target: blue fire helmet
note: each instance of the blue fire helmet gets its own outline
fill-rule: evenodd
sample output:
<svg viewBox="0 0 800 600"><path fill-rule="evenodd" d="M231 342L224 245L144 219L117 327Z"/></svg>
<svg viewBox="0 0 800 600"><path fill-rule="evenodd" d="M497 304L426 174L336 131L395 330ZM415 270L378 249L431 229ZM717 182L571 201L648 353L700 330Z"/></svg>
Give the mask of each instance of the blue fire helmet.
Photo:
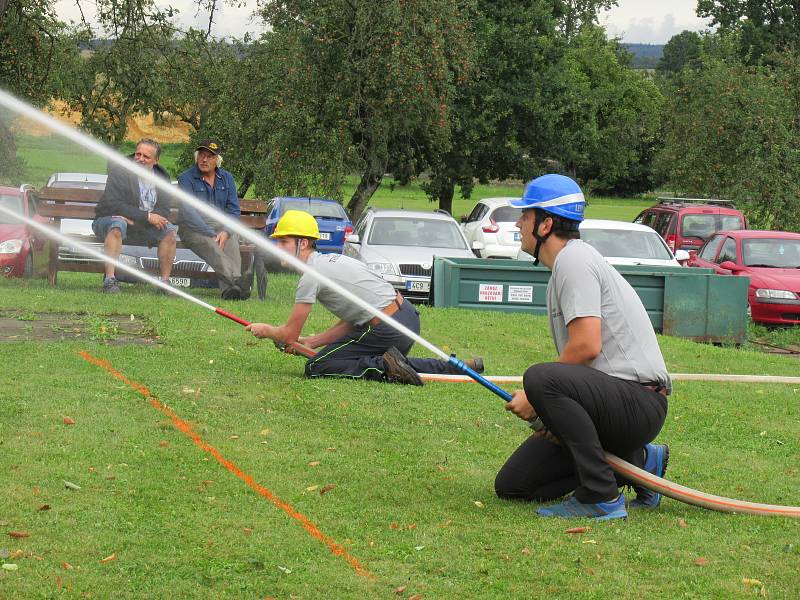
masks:
<svg viewBox="0 0 800 600"><path fill-rule="evenodd" d="M537 208L561 217L579 222L584 219L585 198L578 184L570 178L562 175L554 174L546 174L531 181L527 184L522 198L518 200L510 200L510 206L524 209Z"/></svg>

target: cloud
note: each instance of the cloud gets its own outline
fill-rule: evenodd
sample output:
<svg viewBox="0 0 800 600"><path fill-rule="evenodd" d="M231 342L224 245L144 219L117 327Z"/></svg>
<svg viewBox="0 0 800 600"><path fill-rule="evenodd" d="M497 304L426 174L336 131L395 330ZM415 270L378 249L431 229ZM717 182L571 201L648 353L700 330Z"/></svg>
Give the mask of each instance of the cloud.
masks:
<svg viewBox="0 0 800 600"><path fill-rule="evenodd" d="M659 19L651 18L629 19L623 23L605 23L606 28L609 34L618 37L629 43L640 43L663 44L675 35L685 30L700 31L707 28L706 22L700 18L676 20L675 15L668 14Z"/></svg>

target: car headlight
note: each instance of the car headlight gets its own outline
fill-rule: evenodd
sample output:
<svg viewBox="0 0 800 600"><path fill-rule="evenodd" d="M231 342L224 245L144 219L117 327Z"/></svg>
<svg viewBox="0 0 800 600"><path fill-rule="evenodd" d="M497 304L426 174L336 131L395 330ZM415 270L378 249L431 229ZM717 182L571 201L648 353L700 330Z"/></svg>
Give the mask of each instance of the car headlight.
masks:
<svg viewBox="0 0 800 600"><path fill-rule="evenodd" d="M18 239L11 239L0 243L0 254L20 254L22 247L22 240Z"/></svg>
<svg viewBox="0 0 800 600"><path fill-rule="evenodd" d="M139 268L139 262L138 258L130 255L124 254L119 254L118 261L127 266L134 268Z"/></svg>
<svg viewBox="0 0 800 600"><path fill-rule="evenodd" d="M781 299L792 300L797 299L796 293L786 290L780 290L761 288L755 290L755 295L757 298L768 299Z"/></svg>
<svg viewBox="0 0 800 600"><path fill-rule="evenodd" d="M384 263L377 262L373 263L367 263L368 267L375 272L381 275L394 275L398 274L394 267L391 263Z"/></svg>

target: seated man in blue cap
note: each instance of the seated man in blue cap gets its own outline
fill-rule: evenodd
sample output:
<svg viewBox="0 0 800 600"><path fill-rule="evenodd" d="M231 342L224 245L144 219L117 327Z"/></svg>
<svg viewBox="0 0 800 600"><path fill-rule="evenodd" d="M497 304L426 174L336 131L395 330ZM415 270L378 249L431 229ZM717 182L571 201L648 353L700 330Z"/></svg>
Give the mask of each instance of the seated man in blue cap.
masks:
<svg viewBox="0 0 800 600"><path fill-rule="evenodd" d="M223 299L231 300L243 300L249 298L251 285L247 277L243 278L238 235L214 219L207 216L187 204L183 204L180 211L179 224L179 233L182 243L204 259L215 270ZM180 175L178 179L179 187L228 216L239 221L241 214L236 185L231 173L221 168L222 161L220 141L206 138L199 143L194 153L195 164Z"/></svg>
<svg viewBox="0 0 800 600"><path fill-rule="evenodd" d="M572 492L563 502L538 509L540 517L589 517L600 520L627 518L625 499L618 489L628 481L618 481L603 455L607 451L661 478L667 468L668 446L651 443L664 425L671 382L651 322L634 288L591 246L580 240L579 225L583 218L585 201L579 185L566 176L549 174L528 183L523 198L509 202L523 211L518 221L523 249L552 271L547 290L547 313L558 356L557 362L537 364L527 370L523 379L524 390L517 391L505 408L532 424L536 431L509 458L496 477L495 488L499 497L538 501L554 500ZM637 496L629 507L654 508L660 504L661 494L634 485Z"/></svg>

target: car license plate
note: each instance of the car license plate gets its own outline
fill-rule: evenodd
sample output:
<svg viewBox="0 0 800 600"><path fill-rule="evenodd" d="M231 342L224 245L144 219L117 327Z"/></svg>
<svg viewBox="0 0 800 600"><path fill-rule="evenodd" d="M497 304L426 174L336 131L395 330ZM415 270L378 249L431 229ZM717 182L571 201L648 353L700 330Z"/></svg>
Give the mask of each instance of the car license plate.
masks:
<svg viewBox="0 0 800 600"><path fill-rule="evenodd" d="M514 241L520 241L521 239L521 237L520 232L514 232Z"/></svg>
<svg viewBox="0 0 800 600"><path fill-rule="evenodd" d="M325 240L330 240L331 238L331 234L328 232L320 232L320 239Z"/></svg>
<svg viewBox="0 0 800 600"><path fill-rule="evenodd" d="M406 281L406 287L407 291L424 292L430 292L430 281Z"/></svg>
<svg viewBox="0 0 800 600"><path fill-rule="evenodd" d="M178 287L190 287L190 278L174 277L170 277L169 280L172 285Z"/></svg>

